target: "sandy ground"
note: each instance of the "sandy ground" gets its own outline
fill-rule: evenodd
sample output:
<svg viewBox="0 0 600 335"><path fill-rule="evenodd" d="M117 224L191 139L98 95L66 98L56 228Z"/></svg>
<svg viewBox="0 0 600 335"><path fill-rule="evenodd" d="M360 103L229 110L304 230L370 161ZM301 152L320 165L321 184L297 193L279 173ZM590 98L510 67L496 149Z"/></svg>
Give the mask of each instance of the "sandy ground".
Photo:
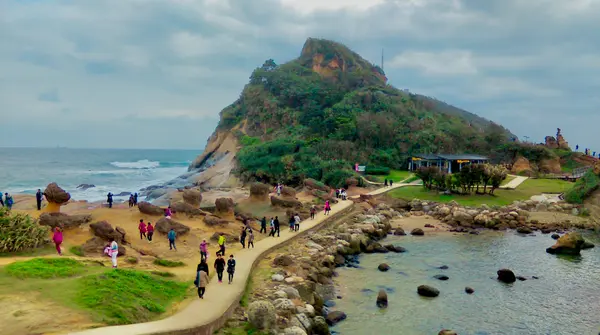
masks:
<svg viewBox="0 0 600 335"><path fill-rule="evenodd" d="M408 235L414 228L421 228L426 233L449 233L450 226L435 219L429 216L425 215L426 216L413 216L395 219L391 221L392 227L395 228L401 227ZM425 225L431 225L434 227L425 227Z"/></svg>

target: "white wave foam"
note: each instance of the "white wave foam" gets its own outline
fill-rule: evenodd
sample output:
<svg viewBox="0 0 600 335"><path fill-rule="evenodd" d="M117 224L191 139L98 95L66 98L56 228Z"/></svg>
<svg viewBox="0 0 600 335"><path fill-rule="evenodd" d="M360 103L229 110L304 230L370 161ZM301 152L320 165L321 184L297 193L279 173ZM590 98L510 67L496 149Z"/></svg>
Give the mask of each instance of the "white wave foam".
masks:
<svg viewBox="0 0 600 335"><path fill-rule="evenodd" d="M156 161L150 161L146 159L142 160L139 160L135 162L119 162L117 161L109 163L114 166L119 168L138 169L147 169L156 168L160 166L160 162Z"/></svg>

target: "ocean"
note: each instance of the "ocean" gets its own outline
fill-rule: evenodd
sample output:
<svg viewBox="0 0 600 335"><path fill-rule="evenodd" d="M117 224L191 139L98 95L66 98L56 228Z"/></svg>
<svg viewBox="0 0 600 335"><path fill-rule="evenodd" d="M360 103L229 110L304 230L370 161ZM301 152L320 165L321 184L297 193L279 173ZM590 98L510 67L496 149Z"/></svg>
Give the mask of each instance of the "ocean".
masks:
<svg viewBox="0 0 600 335"><path fill-rule="evenodd" d="M55 182L71 194L72 198L76 200L99 201L106 199L106 193L137 192L142 188L167 182L186 172L190 163L203 150L154 150L132 149L81 149L59 148L0 148L0 191L14 194L25 193L34 195L38 188L43 190L51 182ZM96 186L85 190L76 189L79 184L92 184ZM121 196L114 199L125 199L129 196Z"/></svg>

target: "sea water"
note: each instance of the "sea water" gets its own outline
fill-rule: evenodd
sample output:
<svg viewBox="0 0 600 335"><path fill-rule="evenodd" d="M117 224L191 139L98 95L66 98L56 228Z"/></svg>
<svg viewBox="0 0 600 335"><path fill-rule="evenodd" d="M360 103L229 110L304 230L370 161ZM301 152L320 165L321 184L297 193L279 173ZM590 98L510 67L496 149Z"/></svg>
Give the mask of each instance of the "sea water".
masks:
<svg viewBox="0 0 600 335"><path fill-rule="evenodd" d="M582 251L581 257L564 257L547 254L544 250L555 242L547 235L522 237L510 232L475 235L450 235L389 237L384 241L405 247L409 252L401 254L368 254L360 256L360 269L344 268L338 269L339 277L335 280L340 284L342 297L334 308L344 311L349 317L332 329L342 334L374 334L435 335L442 329L452 329L461 335L508 334L597 335L600 329L600 248ZM525 276L529 280L506 284L497 281L496 271L501 268L511 268L517 276ZM417 293L417 286L427 284L439 289L440 295L435 298L420 297ZM381 288L387 291L389 304L387 309L376 308L376 295ZM392 268L387 272L378 272L377 265L385 262ZM598 245L600 240L597 235L590 234L585 238ZM446 274L450 280L442 281L432 278L438 274ZM476 292L470 295L465 293L465 286L472 287ZM437 269L443 265L449 266L447 270Z"/></svg>
<svg viewBox="0 0 600 335"><path fill-rule="evenodd" d="M173 179L186 172L191 162L202 150L151 150L129 149L80 149L58 148L0 148L0 191L14 194L23 193L34 194L39 188L43 191L46 185L51 182L56 182L67 191L71 193L73 199L80 200L97 201L106 199L106 193L136 192L145 187L160 184ZM76 189L79 184L92 184L96 186L86 190Z"/></svg>

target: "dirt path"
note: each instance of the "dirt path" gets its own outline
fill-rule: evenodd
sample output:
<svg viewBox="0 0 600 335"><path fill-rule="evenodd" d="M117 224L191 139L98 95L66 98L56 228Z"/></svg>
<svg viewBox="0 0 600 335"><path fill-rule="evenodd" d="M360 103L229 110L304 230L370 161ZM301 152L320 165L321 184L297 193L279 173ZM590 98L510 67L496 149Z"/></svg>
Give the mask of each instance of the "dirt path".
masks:
<svg viewBox="0 0 600 335"><path fill-rule="evenodd" d="M242 250L236 253L237 266L234 281L231 285L225 283L218 283L217 279L212 279L206 289L205 299L192 301L188 306L179 312L165 319L145 323L97 328L83 331L70 333L80 335L120 335L149 334L171 334L190 329L195 329L193 333L198 334L211 334L220 327L220 320L225 321L227 312L235 308L246 287L246 283L251 273L253 263L264 254L273 248L289 240L298 234L282 229L281 236L277 238L266 238L256 243L256 248ZM302 222L300 229L306 231L319 225L330 217L321 212L314 219ZM344 211L352 205L352 201L346 200L332 206L331 215ZM407 185L400 183L391 187L379 189L369 193L371 195L381 194Z"/></svg>

